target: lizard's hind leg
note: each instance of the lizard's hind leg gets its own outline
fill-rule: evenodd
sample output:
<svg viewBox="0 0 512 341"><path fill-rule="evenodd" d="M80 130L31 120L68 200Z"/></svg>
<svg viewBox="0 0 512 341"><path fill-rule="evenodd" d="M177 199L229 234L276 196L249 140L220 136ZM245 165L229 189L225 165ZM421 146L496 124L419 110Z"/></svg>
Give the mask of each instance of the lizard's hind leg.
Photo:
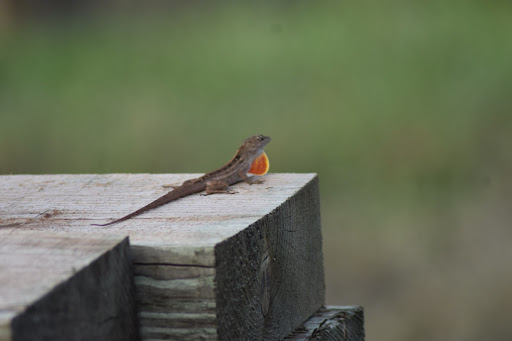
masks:
<svg viewBox="0 0 512 341"><path fill-rule="evenodd" d="M177 188L181 186L182 185L174 184L166 184L162 185L162 187L167 189L168 188L176 189Z"/></svg>
<svg viewBox="0 0 512 341"><path fill-rule="evenodd" d="M234 194L238 192L232 190L228 190L229 184L223 181L219 180L213 180L206 183L206 194L203 195L217 194L219 193L228 194Z"/></svg>

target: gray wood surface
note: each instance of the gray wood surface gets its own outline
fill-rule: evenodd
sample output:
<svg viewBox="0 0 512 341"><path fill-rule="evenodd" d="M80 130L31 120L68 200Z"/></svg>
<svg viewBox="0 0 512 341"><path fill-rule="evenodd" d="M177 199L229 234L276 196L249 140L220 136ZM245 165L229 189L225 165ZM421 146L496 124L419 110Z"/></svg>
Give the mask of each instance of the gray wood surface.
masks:
<svg viewBox="0 0 512 341"><path fill-rule="evenodd" d="M287 341L364 341L365 337L364 326L364 317L363 308L359 306L327 306L320 309L302 325L284 339Z"/></svg>
<svg viewBox="0 0 512 341"><path fill-rule="evenodd" d="M58 233L35 231L11 231L4 229L0 231L0 340L138 340L134 293L133 276L128 238L117 238L113 236L101 238L80 234Z"/></svg>
<svg viewBox="0 0 512 341"><path fill-rule="evenodd" d="M231 187L239 193L204 196L196 194L166 205L124 222L106 227L91 226L90 223L103 223L120 217L145 205L168 191L162 184L178 184L199 174L108 174L104 175L28 175L0 176L0 227L13 233L22 230L39 230L89 233L96 237L113 234L129 234L133 257L139 319L143 339L207 340L278 339L286 336L324 303L324 286L318 191L318 180L315 174L269 174L264 177L265 183L260 185L237 184Z"/></svg>

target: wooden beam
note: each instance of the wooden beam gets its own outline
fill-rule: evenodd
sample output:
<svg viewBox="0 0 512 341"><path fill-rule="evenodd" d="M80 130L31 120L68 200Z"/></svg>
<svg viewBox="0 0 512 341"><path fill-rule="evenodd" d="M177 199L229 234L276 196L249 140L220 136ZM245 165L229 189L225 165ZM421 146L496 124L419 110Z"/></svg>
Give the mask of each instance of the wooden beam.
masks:
<svg viewBox="0 0 512 341"><path fill-rule="evenodd" d="M286 341L364 341L365 337L364 326L364 317L363 308L359 306L327 306L320 309L302 325L284 339Z"/></svg>
<svg viewBox="0 0 512 341"><path fill-rule="evenodd" d="M128 238L102 238L80 235L34 231L9 231L4 229L0 231L0 340L92 340L96 339L121 340L138 340L134 293L133 276Z"/></svg>
<svg viewBox="0 0 512 341"><path fill-rule="evenodd" d="M297 327L324 303L324 282L318 189L318 177L314 174L270 174L264 177L266 183L259 185L238 184L231 187L239 193L232 195L193 195L153 210L133 219L107 227L90 226L91 223L103 223L122 216L145 205L168 191L162 184L177 184L198 174L173 174L159 175L137 174L110 174L106 175L78 175L0 176L0 210L3 206L7 213L0 218L0 224L12 229L27 229L88 232L96 237L113 234L129 234L133 252L135 279L141 334L144 339L204 340L281 339Z"/></svg>

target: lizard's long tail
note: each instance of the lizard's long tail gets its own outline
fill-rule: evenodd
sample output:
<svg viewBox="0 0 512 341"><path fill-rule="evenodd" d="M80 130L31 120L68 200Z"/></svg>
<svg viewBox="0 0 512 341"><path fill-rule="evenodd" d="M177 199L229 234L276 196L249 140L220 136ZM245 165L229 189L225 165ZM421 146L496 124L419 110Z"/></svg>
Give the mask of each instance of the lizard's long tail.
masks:
<svg viewBox="0 0 512 341"><path fill-rule="evenodd" d="M171 202L188 195L193 193L202 192L205 188L205 184L200 182L196 184L188 185L186 189L182 186L180 186L171 191L143 207L123 217L108 223L102 224L90 224L96 226L107 226L118 223L139 215L147 211L161 206L167 203Z"/></svg>

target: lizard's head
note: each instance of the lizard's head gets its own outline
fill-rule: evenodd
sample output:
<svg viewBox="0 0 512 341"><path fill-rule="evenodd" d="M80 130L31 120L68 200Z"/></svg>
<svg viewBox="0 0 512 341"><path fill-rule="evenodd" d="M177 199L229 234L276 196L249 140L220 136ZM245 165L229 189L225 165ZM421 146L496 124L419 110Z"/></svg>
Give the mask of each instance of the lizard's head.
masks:
<svg viewBox="0 0 512 341"><path fill-rule="evenodd" d="M240 151L253 156L256 157L260 155L263 151L263 149L271 140L271 138L267 136L260 135L256 135L251 137L250 137L245 140L244 141L240 149Z"/></svg>

